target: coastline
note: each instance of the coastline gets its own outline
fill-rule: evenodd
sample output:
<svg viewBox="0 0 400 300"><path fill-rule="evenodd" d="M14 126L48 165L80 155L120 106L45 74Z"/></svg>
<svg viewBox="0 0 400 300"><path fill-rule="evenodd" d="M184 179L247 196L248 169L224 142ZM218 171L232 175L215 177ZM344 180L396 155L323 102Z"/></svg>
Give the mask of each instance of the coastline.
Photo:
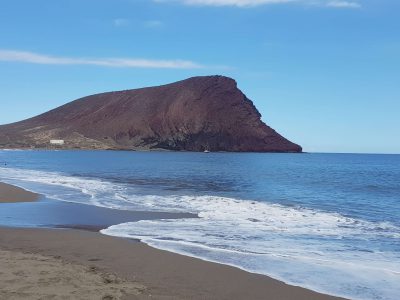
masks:
<svg viewBox="0 0 400 300"><path fill-rule="evenodd" d="M303 288L289 285L264 275L250 273L237 268L207 261L153 248L141 242L120 238L107 236L100 233L83 230L70 229L0 228L0 261L4 260L5 255L14 264L22 264L20 268L25 269L30 260L23 256L28 253L33 260L52 259L54 269L59 270L56 277L61 281L69 280L64 275L65 270L80 268L88 273L82 277L86 284L98 287L98 283L94 283L88 279L93 272L102 278L108 287L113 290L119 292L114 295L117 299L263 299L327 300L344 299L319 293ZM28 284L22 274L17 280L16 288L24 288ZM108 286L108 276L115 278L111 283L124 282L124 288ZM3 185L0 185L0 194L3 194ZM8 196L9 201L16 200Z"/></svg>

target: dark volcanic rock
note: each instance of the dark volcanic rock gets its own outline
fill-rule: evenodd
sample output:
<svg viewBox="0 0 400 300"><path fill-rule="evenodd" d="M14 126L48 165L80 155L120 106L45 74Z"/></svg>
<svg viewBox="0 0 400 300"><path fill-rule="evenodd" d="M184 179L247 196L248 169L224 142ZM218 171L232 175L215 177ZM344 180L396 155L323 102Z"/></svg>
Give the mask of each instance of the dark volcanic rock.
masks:
<svg viewBox="0 0 400 300"><path fill-rule="evenodd" d="M60 139L65 140L64 148L95 149L160 149L198 151L239 151L262 152L301 152L301 147L287 140L261 121L261 116L253 104L238 88L234 80L223 76L208 76L193 78L162 86L106 93L89 96L74 101L38 116L16 123L0 126L0 148L48 148L51 139Z"/></svg>

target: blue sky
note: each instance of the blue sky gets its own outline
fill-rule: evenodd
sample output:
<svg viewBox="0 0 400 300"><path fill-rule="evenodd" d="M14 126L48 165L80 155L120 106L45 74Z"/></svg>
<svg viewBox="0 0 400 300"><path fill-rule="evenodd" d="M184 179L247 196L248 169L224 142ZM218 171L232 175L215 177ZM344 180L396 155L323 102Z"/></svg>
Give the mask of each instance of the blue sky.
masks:
<svg viewBox="0 0 400 300"><path fill-rule="evenodd" d="M253 101L263 116L264 121L283 135L303 146L305 151L330 152L355 152L400 153L400 1L390 0L156 0L1 0L0 5L0 125L33 116L80 97L94 93L162 84L198 75L220 74L235 78L243 92Z"/></svg>

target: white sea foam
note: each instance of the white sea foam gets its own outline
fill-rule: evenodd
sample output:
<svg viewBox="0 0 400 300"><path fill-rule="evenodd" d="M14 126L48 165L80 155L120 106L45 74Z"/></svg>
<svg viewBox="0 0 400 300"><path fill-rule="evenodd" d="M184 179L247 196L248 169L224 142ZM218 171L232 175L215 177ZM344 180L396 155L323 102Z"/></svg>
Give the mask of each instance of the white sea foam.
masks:
<svg viewBox="0 0 400 300"><path fill-rule="evenodd" d="M199 219L158 220L144 221L114 225L101 232L105 234L131 238L138 238L152 246L208 260L232 265L253 272L269 275L289 283L311 288L319 291L357 299L397 300L400 286L400 253L381 247L380 241L388 240L394 243L400 243L400 229L391 223L383 222L377 223L345 217L341 214L253 201L208 195L196 196L179 196L137 195L135 186L98 179L68 176L60 173L4 168L0 168L0 180L15 184L43 193L49 197L61 200L127 210L142 210L198 213Z"/></svg>
<svg viewBox="0 0 400 300"><path fill-rule="evenodd" d="M311 288L319 291L356 299L384 299L397 300L400 277L400 258L398 253L383 252L360 247L354 247L350 241L360 239L369 240L381 238L380 233L394 239L399 239L399 229L389 224L374 224L346 218L339 215L267 204L213 197L191 198L192 203L202 204L205 211L200 213L200 219L162 220L144 221L116 225L102 231L105 234L116 236L141 239L145 243L158 248L221 263L232 265L253 272L269 275L292 284Z"/></svg>
<svg viewBox="0 0 400 300"><path fill-rule="evenodd" d="M400 258L399 254L368 249L368 241L384 237L399 240L399 228L385 223L378 224L344 217L340 215L305 209L292 208L264 203L209 196L201 197L180 197L179 201L194 211L199 211L200 219L159 220L143 221L116 225L102 231L103 234L140 239L150 245L158 248L235 266L253 272L269 275L292 284L311 288L319 291L356 299L384 299L397 300L400 277ZM163 201L176 204L176 199L167 198ZM357 241L358 246L353 245L351 241Z"/></svg>

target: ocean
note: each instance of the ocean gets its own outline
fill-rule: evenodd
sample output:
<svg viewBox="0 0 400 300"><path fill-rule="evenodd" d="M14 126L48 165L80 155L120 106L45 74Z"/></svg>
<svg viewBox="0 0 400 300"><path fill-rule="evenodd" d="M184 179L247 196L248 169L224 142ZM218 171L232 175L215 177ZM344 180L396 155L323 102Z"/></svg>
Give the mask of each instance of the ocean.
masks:
<svg viewBox="0 0 400 300"><path fill-rule="evenodd" d="M139 239L154 247L206 260L235 266L248 271L267 275L293 285L306 287L324 293L362 300L398 300L400 296L400 155L332 154L197 153L181 152L72 151L0 151L0 181L20 186L43 195L48 199L120 210L198 214L199 218L155 219L116 224L102 230L103 234ZM0 217L0 224L7 225L7 220ZM30 226L44 226L33 222Z"/></svg>

